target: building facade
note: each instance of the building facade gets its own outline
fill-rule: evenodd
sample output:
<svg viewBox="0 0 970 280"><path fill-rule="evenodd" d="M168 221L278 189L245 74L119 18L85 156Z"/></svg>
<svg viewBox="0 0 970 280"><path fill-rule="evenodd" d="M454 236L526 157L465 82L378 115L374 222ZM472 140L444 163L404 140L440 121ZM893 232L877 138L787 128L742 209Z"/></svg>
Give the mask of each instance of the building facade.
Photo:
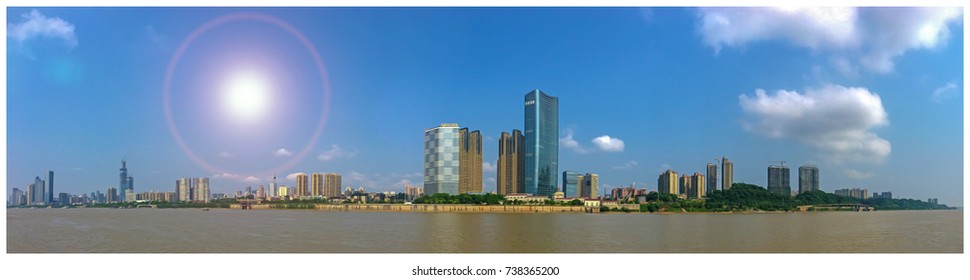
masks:
<svg viewBox="0 0 970 280"><path fill-rule="evenodd" d="M524 137L520 130L513 130L511 134L502 132L498 142L498 151L499 153L497 165L497 176L496 193L500 195L506 195L516 193L525 193L524 184Z"/></svg>
<svg viewBox="0 0 970 280"><path fill-rule="evenodd" d="M27 196L29 205L44 205L47 203L46 186L45 181L38 176L35 179L34 183L29 186Z"/></svg>
<svg viewBox="0 0 970 280"><path fill-rule="evenodd" d="M658 193L671 194L679 195L679 190L678 173L669 169L668 169L659 176L658 181Z"/></svg>
<svg viewBox="0 0 970 280"><path fill-rule="evenodd" d="M190 202L193 200L191 183L190 179L186 178L181 178L176 180L176 187L175 191L176 195L178 201L183 202Z"/></svg>
<svg viewBox="0 0 970 280"><path fill-rule="evenodd" d="M861 199L867 199L869 198L868 189L853 188L849 189L847 188L845 189L839 189L834 191L834 194L838 195L843 196L851 197Z"/></svg>
<svg viewBox="0 0 970 280"><path fill-rule="evenodd" d="M558 113L558 98L546 94L536 88L525 95L525 122L524 126L525 150L524 160L525 166L524 183L525 181L524 193L540 196L550 196L556 191L558 184L558 142L559 138Z"/></svg>
<svg viewBox="0 0 970 280"><path fill-rule="evenodd" d="M54 199L54 172L52 171L48 171L48 179L46 183L47 185L47 203L49 204L53 204L55 200ZM64 203L62 202L62 204L66 204Z"/></svg>
<svg viewBox="0 0 970 280"><path fill-rule="evenodd" d="M310 182L311 196L324 196L323 181L323 174L319 173L312 173L311 175Z"/></svg>
<svg viewBox="0 0 970 280"><path fill-rule="evenodd" d="M786 196L791 196L790 177L790 169L786 166L777 166L773 165L768 167L768 191Z"/></svg>
<svg viewBox="0 0 970 280"><path fill-rule="evenodd" d="M483 193L482 154L482 138L479 130L471 131L467 128L461 128L459 131L460 142L459 157L459 193Z"/></svg>
<svg viewBox="0 0 970 280"><path fill-rule="evenodd" d="M211 194L210 196L209 178L192 178L192 196L191 198L193 202L200 203L209 203Z"/></svg>
<svg viewBox="0 0 970 280"><path fill-rule="evenodd" d="M579 190L579 196L585 198L598 198L598 175L596 174L586 173L578 178L580 183Z"/></svg>
<svg viewBox="0 0 970 280"><path fill-rule="evenodd" d="M309 195L308 176L304 173L298 173L296 176L296 189L294 195L296 197L300 197Z"/></svg>
<svg viewBox="0 0 970 280"><path fill-rule="evenodd" d="M702 174L696 171L690 178L691 189L688 192L688 197L694 199L698 199L706 197L707 192L706 187L707 189L706 177Z"/></svg>
<svg viewBox="0 0 970 280"><path fill-rule="evenodd" d="M582 177L578 172L572 171L564 171L562 174L562 190L564 197L569 198L573 198L580 197L579 192L580 177Z"/></svg>
<svg viewBox="0 0 970 280"><path fill-rule="evenodd" d="M726 190L730 189L733 183L733 163L727 157L722 157L721 161L722 167L721 186L722 190Z"/></svg>
<svg viewBox="0 0 970 280"><path fill-rule="evenodd" d="M819 190L819 171L817 167L813 165L804 165L799 168L799 179L798 183L799 187L799 194L811 191L815 191Z"/></svg>
<svg viewBox="0 0 970 280"><path fill-rule="evenodd" d="M336 197L340 195L340 188L342 184L342 175L335 173L325 173L324 176L324 187L323 195L327 197Z"/></svg>
<svg viewBox="0 0 970 280"><path fill-rule="evenodd" d="M713 163L708 163L707 166L706 189L706 193L708 194L716 190L717 190L717 165Z"/></svg>
<svg viewBox="0 0 970 280"><path fill-rule="evenodd" d="M437 127L426 129L424 137L424 192L429 195L440 193L444 193L455 195L459 193L460 162L459 148L460 150L460 135L458 124L442 124Z"/></svg>

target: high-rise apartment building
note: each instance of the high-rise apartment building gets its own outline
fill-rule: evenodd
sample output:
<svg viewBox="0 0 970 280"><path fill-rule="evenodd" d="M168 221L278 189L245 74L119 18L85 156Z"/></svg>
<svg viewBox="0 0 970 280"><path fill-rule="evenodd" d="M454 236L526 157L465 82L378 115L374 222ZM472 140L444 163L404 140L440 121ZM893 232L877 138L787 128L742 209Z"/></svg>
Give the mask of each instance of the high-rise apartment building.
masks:
<svg viewBox="0 0 970 280"><path fill-rule="evenodd" d="M678 173L669 169L668 169L659 176L658 181L658 193L671 194L679 195L679 190Z"/></svg>
<svg viewBox="0 0 970 280"><path fill-rule="evenodd" d="M697 199L705 197L707 193L706 189L707 185L705 181L706 177L702 174L696 171L690 178L690 182L691 188L688 192L688 197L690 198Z"/></svg>
<svg viewBox="0 0 970 280"><path fill-rule="evenodd" d="M482 154L482 139L480 131L477 130L469 132L469 128L461 128L459 131L459 193L483 193Z"/></svg>
<svg viewBox="0 0 970 280"><path fill-rule="evenodd" d="M525 165L524 192L530 194L540 196L550 196L556 191L558 183L558 142L559 138L558 113L558 98L546 94L536 88L525 95L525 123L524 127L525 149L524 161Z"/></svg>
<svg viewBox="0 0 970 280"><path fill-rule="evenodd" d="M693 188L692 184L691 177L685 173L683 174L682 174L679 180L679 185L678 194L680 195L684 195L686 196L688 194L689 190Z"/></svg>
<svg viewBox="0 0 970 280"><path fill-rule="evenodd" d="M29 205L43 205L47 203L46 188L45 181L38 176L37 176L34 183L29 186L27 196Z"/></svg>
<svg viewBox="0 0 970 280"><path fill-rule="evenodd" d="M295 197L299 197L306 196L310 194L308 187L308 176L304 173L298 173L296 176L296 190L294 195Z"/></svg>
<svg viewBox="0 0 970 280"><path fill-rule="evenodd" d="M563 181L562 188L562 192L564 193L564 197L571 198L580 197L579 185L581 180L579 179L582 177L578 172L574 171L564 171L562 181Z"/></svg>
<svg viewBox="0 0 970 280"><path fill-rule="evenodd" d="M460 135L458 124L442 124L437 127L426 129L424 136L424 190L426 194L431 195L438 193L445 193L455 195L459 193L460 162Z"/></svg>
<svg viewBox="0 0 970 280"><path fill-rule="evenodd" d="M708 194L716 190L717 190L717 165L713 163L708 163L707 166L706 190L706 194Z"/></svg>
<svg viewBox="0 0 970 280"><path fill-rule="evenodd" d="M199 203L207 203L210 201L210 197L209 178L192 178L192 201Z"/></svg>
<svg viewBox="0 0 970 280"><path fill-rule="evenodd" d="M118 189L113 187L108 187L106 190L106 202L108 203L112 203L119 202L118 191Z"/></svg>
<svg viewBox="0 0 970 280"><path fill-rule="evenodd" d="M342 183L342 178L340 174L334 173L325 173L324 176L324 188L323 195L327 197L336 197L340 195L340 187Z"/></svg>
<svg viewBox="0 0 970 280"><path fill-rule="evenodd" d="M722 190L726 190L730 189L733 183L733 163L727 157L722 157L721 164L722 162L722 171L721 169L722 174L721 179L722 183L721 186Z"/></svg>
<svg viewBox="0 0 970 280"><path fill-rule="evenodd" d="M181 202L189 202L193 201L192 191L192 187L190 179L186 178L181 178L176 180L176 187L175 191L176 195L176 199Z"/></svg>
<svg viewBox="0 0 970 280"><path fill-rule="evenodd" d="M773 165L768 167L768 191L786 196L791 196L790 179L790 172L788 166L775 166Z"/></svg>
<svg viewBox="0 0 970 280"><path fill-rule="evenodd" d="M319 173L312 173L311 176L310 180L311 192L311 196L324 196L323 183L323 174Z"/></svg>
<svg viewBox="0 0 970 280"><path fill-rule="evenodd" d="M502 132L498 142L498 148L497 177L496 193L502 195L517 193L524 193L524 138L520 130L513 130L511 134Z"/></svg>
<svg viewBox="0 0 970 280"><path fill-rule="evenodd" d="M289 196L289 187L288 187L284 185L283 186L279 186L278 191L278 196L283 197Z"/></svg>
<svg viewBox="0 0 970 280"><path fill-rule="evenodd" d="M799 182L798 180L799 188L799 194L811 191L815 191L819 190L819 171L817 167L813 165L804 165L799 168Z"/></svg>
<svg viewBox="0 0 970 280"><path fill-rule="evenodd" d="M598 175L596 174L587 173L578 177L580 183L579 190L579 196L585 198L598 198Z"/></svg>
<svg viewBox="0 0 970 280"><path fill-rule="evenodd" d="M867 199L869 198L868 189L853 188L851 189L845 188L847 189L839 189L834 191L834 194L842 196L852 197L860 199Z"/></svg>
<svg viewBox="0 0 970 280"><path fill-rule="evenodd" d="M424 194L424 189L423 187L413 186L405 186L405 190L406 200L411 201L415 198L420 197Z"/></svg>

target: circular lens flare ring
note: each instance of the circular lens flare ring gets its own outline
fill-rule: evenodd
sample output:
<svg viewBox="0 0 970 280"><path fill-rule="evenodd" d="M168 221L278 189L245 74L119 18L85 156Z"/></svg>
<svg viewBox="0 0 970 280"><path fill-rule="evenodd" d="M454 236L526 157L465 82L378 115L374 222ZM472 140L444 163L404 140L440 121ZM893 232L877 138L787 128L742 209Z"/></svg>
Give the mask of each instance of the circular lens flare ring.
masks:
<svg viewBox="0 0 970 280"><path fill-rule="evenodd" d="M181 43L168 64L163 89L163 107L168 128L179 147L194 162L208 171L217 174L223 174L228 172L207 162L200 157L187 145L179 132L172 115L171 108L171 81L177 65L183 54L196 39L214 27L227 23L237 21L258 21L273 25L287 32L300 42L313 58L317 68L322 88L323 98L321 114L312 135L306 145L288 161L272 169L258 172L259 176L280 170L285 171L294 166L309 153L321 135L326 124L330 109L330 85L328 75L323 61L313 44L297 29L291 25L277 18L261 14L251 13L238 13L224 16L210 20L196 29Z"/></svg>

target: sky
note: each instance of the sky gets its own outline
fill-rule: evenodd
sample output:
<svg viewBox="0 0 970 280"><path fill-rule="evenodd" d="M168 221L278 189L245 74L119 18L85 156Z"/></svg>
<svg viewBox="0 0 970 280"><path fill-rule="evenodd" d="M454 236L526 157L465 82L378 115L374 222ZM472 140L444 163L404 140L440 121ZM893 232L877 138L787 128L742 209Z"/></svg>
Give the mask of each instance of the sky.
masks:
<svg viewBox="0 0 970 280"><path fill-rule="evenodd" d="M655 190L658 175L668 168L681 173L705 172L706 164L723 155L734 162L734 181L766 186L768 166L783 161L792 169L792 189L797 189L797 167L806 163L818 166L822 191L857 187L914 199L936 198L952 206L963 206L963 17L961 8L249 8L7 8L6 189L24 188L49 170L55 171L55 192L82 194L117 186L121 160L126 160L137 191L174 191L176 178L209 176L213 193L225 193L270 183L275 173L280 184L293 186L293 173L335 172L343 175L343 184L375 191L402 191L405 185L423 185L423 130L447 122L483 132L485 192L494 191L499 133L524 128L524 95L535 88L559 98L559 169L599 174L600 190L629 185Z"/></svg>

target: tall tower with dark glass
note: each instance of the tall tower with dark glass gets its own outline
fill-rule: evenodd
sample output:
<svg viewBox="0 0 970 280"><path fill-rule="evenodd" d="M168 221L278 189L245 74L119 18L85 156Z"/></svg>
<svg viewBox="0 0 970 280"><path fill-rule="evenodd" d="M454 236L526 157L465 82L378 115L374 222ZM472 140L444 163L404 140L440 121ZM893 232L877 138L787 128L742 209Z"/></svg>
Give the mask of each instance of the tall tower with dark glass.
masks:
<svg viewBox="0 0 970 280"><path fill-rule="evenodd" d="M49 170L48 175L48 179L47 183L48 187L47 193L48 197L47 201L49 204L54 202L54 195L53 197L54 189L54 172ZM64 201L60 203L64 204Z"/></svg>
<svg viewBox="0 0 970 280"><path fill-rule="evenodd" d="M120 169L120 179L119 188L116 190L120 192L120 193L124 193L125 190L129 189L129 178L126 166L126 161L122 160L122 166Z"/></svg>
<svg viewBox="0 0 970 280"><path fill-rule="evenodd" d="M525 94L525 153L524 158L525 168L524 189L526 193L539 196L550 196L557 190L558 180L558 98L546 94L536 89Z"/></svg>

